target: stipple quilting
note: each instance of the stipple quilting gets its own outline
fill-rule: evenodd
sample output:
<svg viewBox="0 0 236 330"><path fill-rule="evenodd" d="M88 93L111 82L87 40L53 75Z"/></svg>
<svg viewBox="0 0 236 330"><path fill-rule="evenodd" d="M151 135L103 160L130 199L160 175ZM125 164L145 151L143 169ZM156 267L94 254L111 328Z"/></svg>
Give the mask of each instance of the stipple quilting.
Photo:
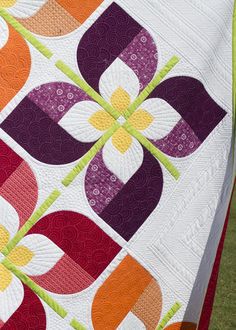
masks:
<svg viewBox="0 0 236 330"><path fill-rule="evenodd" d="M181 296L177 281L170 284L166 275L170 271L177 279L181 274L180 261L171 259L173 246L164 242L171 233L170 218L166 216L166 227L159 231L158 222L156 229L152 229L166 203L175 191L185 187L186 169L196 166L192 173L193 187L199 186L197 180L202 164L201 155L206 156L204 148L213 143L213 133L220 136L219 127L231 120L224 103L217 101L194 68L190 74L185 69L188 65L184 53L172 47L153 30L130 10L126 9L123 1L92 1L40 0L33 2L24 0L0 0L0 109L1 113L0 168L0 326L3 330L20 329L103 329L196 330L200 312L186 314L189 291ZM188 240L197 230L199 221L189 225L179 238L191 253L194 249ZM195 265L189 266L189 258L183 254L184 274L190 274L190 292L196 278ZM167 272L160 275L151 262L161 262L166 255ZM216 176L215 195L210 200L217 200L221 186L220 179ZM230 155L227 144L227 155L219 167L223 172ZM187 197L176 194L179 206ZM216 201L209 217L213 218L218 205ZM202 258L206 241L199 244ZM227 125L225 132L229 140L232 133ZM191 199L201 199L200 190ZM158 256L158 246L163 249L162 257ZM202 210L206 209L210 201L206 200ZM45 68L44 72L37 72L37 67ZM52 179L54 170L58 179ZM211 226L205 221L208 232Z"/></svg>

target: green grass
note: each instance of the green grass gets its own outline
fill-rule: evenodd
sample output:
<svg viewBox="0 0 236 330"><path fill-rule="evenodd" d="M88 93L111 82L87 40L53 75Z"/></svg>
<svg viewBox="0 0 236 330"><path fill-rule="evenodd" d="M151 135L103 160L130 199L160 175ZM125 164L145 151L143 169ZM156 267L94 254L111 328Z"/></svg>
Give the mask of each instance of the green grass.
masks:
<svg viewBox="0 0 236 330"><path fill-rule="evenodd" d="M236 330L236 189L235 189L231 206L230 218L222 257L221 261L219 278L218 279L216 295L214 303L213 311L210 325L209 330Z"/></svg>

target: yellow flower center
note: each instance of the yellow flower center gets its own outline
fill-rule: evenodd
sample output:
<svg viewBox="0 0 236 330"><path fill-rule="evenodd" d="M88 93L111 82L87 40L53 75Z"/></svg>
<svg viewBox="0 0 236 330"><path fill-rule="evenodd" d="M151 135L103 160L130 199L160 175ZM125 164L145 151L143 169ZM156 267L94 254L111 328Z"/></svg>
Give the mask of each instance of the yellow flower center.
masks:
<svg viewBox="0 0 236 330"><path fill-rule="evenodd" d="M121 127L113 134L112 138L112 142L113 144L120 153L124 154L129 148L132 142L132 139L130 135L124 128Z"/></svg>
<svg viewBox="0 0 236 330"><path fill-rule="evenodd" d="M6 8L11 7L18 1L16 0L0 0L0 7L5 7Z"/></svg>
<svg viewBox="0 0 236 330"><path fill-rule="evenodd" d="M127 110L131 103L131 98L129 94L122 88L118 87L113 93L111 97L111 104L119 113L123 114ZM110 128L115 121L113 117L104 110L99 110L89 118L89 123L97 129L101 131L104 131ZM129 119L129 123L137 130L144 130L153 122L154 118L147 111L142 109L139 109L133 113ZM113 134L112 139L113 144L120 153L124 154L128 150L132 143L132 138L126 130L121 127Z"/></svg>
<svg viewBox="0 0 236 330"><path fill-rule="evenodd" d="M139 109L133 113L129 119L129 122L135 129L140 130L144 130L148 127L150 126L154 119L152 115L150 115L147 111L142 109Z"/></svg>
<svg viewBox="0 0 236 330"><path fill-rule="evenodd" d="M6 229L3 225L0 225L0 251L2 251L2 250L7 244L10 238L9 232Z"/></svg>
<svg viewBox="0 0 236 330"><path fill-rule="evenodd" d="M10 253L7 258L10 261L14 264L19 267L25 266L30 262L34 255L34 253L24 246L16 246ZM10 284L12 280L12 276L11 272L0 263L0 291L4 292ZM10 235L7 229L2 225L0 225L0 251L6 246L9 241L10 237Z"/></svg>
<svg viewBox="0 0 236 330"><path fill-rule="evenodd" d="M130 96L123 88L119 87L113 93L111 97L111 104L116 110L122 114L129 106L131 102L131 100Z"/></svg>
<svg viewBox="0 0 236 330"><path fill-rule="evenodd" d="M24 246L18 246L14 248L8 256L8 259L17 266L21 267L25 266L30 262L34 255L34 253Z"/></svg>
<svg viewBox="0 0 236 330"><path fill-rule="evenodd" d="M1 292L5 291L10 284L12 280L12 276L11 272L0 263L0 292Z"/></svg>
<svg viewBox="0 0 236 330"><path fill-rule="evenodd" d="M90 124L91 124L97 129L103 131L108 129L114 123L115 119L109 115L106 111L102 110L99 110L91 116L89 120Z"/></svg>

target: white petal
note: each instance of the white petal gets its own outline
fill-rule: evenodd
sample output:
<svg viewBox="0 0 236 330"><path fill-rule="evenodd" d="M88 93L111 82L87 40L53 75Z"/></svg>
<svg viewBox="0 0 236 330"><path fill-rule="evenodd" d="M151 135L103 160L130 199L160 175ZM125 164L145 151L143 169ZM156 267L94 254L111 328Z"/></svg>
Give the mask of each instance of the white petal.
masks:
<svg viewBox="0 0 236 330"><path fill-rule="evenodd" d="M7 289L2 292L0 290L0 320L1 320L5 323L12 315L18 308L21 304L23 300L24 294L24 290L21 282L18 278L13 275L12 281L11 282Z"/></svg>
<svg viewBox="0 0 236 330"><path fill-rule="evenodd" d="M89 123L89 118L99 110L101 110L101 106L94 102L90 101L83 101L74 105L63 117L59 122L59 125L63 128L76 139L82 142L94 142L102 136L104 132L97 129Z"/></svg>
<svg viewBox="0 0 236 330"><path fill-rule="evenodd" d="M14 207L9 203L4 198L0 196L0 206L1 214L0 221L0 225L3 225L9 233L10 234L10 238L13 238L16 233L17 233L19 226L19 218L17 213Z"/></svg>
<svg viewBox="0 0 236 330"><path fill-rule="evenodd" d="M143 130L142 134L146 137L154 140L163 138L171 131L181 118L178 112L165 101L161 99L156 98L152 98L144 101L141 105L140 108L150 113L154 119L154 120L147 129Z"/></svg>
<svg viewBox="0 0 236 330"><path fill-rule="evenodd" d="M117 330L132 330L136 329L141 330L146 330L146 328L142 321L134 314L131 312L129 312L119 325L117 328Z"/></svg>
<svg viewBox="0 0 236 330"><path fill-rule="evenodd" d="M137 76L132 69L128 66L121 60L118 57L106 70L102 75L99 82L99 90L102 97L110 103L111 97L114 92L120 87L124 89L130 96L132 102L136 99L139 93L139 81Z"/></svg>
<svg viewBox="0 0 236 330"><path fill-rule="evenodd" d="M34 253L34 255L32 259L27 265L23 267L18 267L25 273L32 276L45 274L47 272L55 265L64 254L64 253L60 248L44 235L36 234L26 235L20 242L19 245L27 247L30 251Z"/></svg>
<svg viewBox="0 0 236 330"><path fill-rule="evenodd" d="M0 18L0 49L4 47L8 40L9 36L9 30L5 21L1 16Z"/></svg>
<svg viewBox="0 0 236 330"><path fill-rule="evenodd" d="M136 139L132 138L132 143L128 150L123 154L119 150L118 152L117 148L113 145L111 137L105 145L103 149L103 159L106 166L109 170L113 173L124 183L126 183L140 167L143 161L143 150L140 144Z"/></svg>
<svg viewBox="0 0 236 330"><path fill-rule="evenodd" d="M12 15L18 18L27 18L36 14L37 12L48 0L17 0L16 4L13 6L9 8L7 8L7 11Z"/></svg>

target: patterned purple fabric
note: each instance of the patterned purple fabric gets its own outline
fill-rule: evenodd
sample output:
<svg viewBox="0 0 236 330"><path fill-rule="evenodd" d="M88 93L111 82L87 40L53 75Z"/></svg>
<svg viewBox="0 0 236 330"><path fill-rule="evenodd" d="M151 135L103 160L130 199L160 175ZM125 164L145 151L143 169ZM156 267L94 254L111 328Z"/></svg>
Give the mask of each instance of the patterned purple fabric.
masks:
<svg viewBox="0 0 236 330"><path fill-rule="evenodd" d="M189 155L197 149L201 144L201 142L195 134L189 125L188 125L182 118L167 136L163 138L158 140L152 141L155 146L168 155L174 157L184 157Z"/></svg>
<svg viewBox="0 0 236 330"><path fill-rule="evenodd" d="M96 213L100 214L104 209L118 193L124 185L119 179L119 178L107 169L103 161L102 156L102 152L99 152L91 162L88 168L85 180L85 190L87 198L91 206Z"/></svg>
<svg viewBox="0 0 236 330"><path fill-rule="evenodd" d="M149 33L144 29L142 29L139 34L135 37L125 50L118 56L123 61L135 72L139 79L140 85L140 91L150 82L153 77L157 67L158 61L158 56L157 49L155 43Z"/></svg>
<svg viewBox="0 0 236 330"><path fill-rule="evenodd" d="M88 100L92 99L83 91L77 87L68 83L62 82L54 82L52 83L48 83L35 88L28 94L28 98L32 101L48 115L53 121L58 122L72 106L81 101Z"/></svg>

